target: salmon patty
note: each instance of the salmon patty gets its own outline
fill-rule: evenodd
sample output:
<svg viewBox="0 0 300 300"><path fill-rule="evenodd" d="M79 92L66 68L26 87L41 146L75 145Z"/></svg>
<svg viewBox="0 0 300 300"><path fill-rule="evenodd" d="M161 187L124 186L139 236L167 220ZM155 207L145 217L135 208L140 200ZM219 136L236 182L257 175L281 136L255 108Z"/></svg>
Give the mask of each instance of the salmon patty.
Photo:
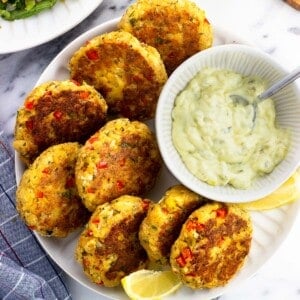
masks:
<svg viewBox="0 0 300 300"><path fill-rule="evenodd" d="M140 196L152 189L162 165L162 162L155 137L147 125L139 121L131 121L125 118L120 118L106 123L100 130L90 137L80 151L76 165L76 183L84 204L90 211L94 211L98 205L112 200L122 195L127 194Z"/></svg>
<svg viewBox="0 0 300 300"><path fill-rule="evenodd" d="M87 221L90 214L81 201L75 183L75 165L80 147L79 143L65 143L52 146L40 154L34 162L24 173L17 189L16 196L17 209L20 215L29 228L45 236L64 237L79 227L83 226Z"/></svg>
<svg viewBox="0 0 300 300"><path fill-rule="evenodd" d="M191 191L182 185L177 185L168 189L160 201L152 206L149 210L146 217L143 221L140 228L139 235L140 241L147 253L150 261L163 265L168 264L171 247L172 245L179 235L182 225L190 214L197 208L204 203L205 199L202 197Z"/></svg>
<svg viewBox="0 0 300 300"><path fill-rule="evenodd" d="M138 239L138 232L140 224L147 212L150 202L149 200L139 198L139 197L124 195L110 202L98 206L92 215L86 227L80 236L76 249L76 259L81 264L86 275L90 278L92 282L109 287L113 287L119 285L122 278L132 272L145 267L147 260L147 256Z"/></svg>
<svg viewBox="0 0 300 300"><path fill-rule="evenodd" d="M162 87L167 79L165 68L160 56L156 49L142 43L131 34L123 31L113 31L93 38L85 45L75 52L70 61L70 76L77 81L82 82L84 81L94 86L104 97L108 104L110 113L136 120L147 120L153 118L155 113L157 101Z"/></svg>
<svg viewBox="0 0 300 300"><path fill-rule="evenodd" d="M252 225L249 214L238 206L232 204L228 205L215 202L211 202L195 210L188 218L184 225L179 236L173 245L171 250L170 261L173 271L180 276L183 283L192 288L211 288L225 285L236 273L242 266L249 252L252 236Z"/></svg>
<svg viewBox="0 0 300 300"><path fill-rule="evenodd" d="M141 41L156 48L160 54L165 65L167 72L169 75L174 71L176 67L189 57L198 52L211 46L213 42L213 35L212 28L205 15L205 12L201 9L193 2L189 0L154 0L150 1L146 0L139 0L127 8L118 25L119 28L131 33Z"/></svg>
<svg viewBox="0 0 300 300"><path fill-rule="evenodd" d="M86 84L81 85L76 82L67 80L63 81L53 81L42 84L35 88L26 98L24 105L18 110L15 128L15 136L13 146L20 154L21 159L28 165L33 162L36 157L49 146L66 142L78 142L83 143L88 137L102 126L106 120L107 104L103 98L93 87Z"/></svg>

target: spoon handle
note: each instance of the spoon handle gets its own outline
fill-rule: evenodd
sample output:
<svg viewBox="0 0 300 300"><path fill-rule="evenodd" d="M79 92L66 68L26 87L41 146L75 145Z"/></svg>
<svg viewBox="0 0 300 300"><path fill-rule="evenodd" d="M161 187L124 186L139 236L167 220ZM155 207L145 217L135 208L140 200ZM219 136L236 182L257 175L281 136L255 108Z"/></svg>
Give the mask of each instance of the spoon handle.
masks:
<svg viewBox="0 0 300 300"><path fill-rule="evenodd" d="M284 77L269 88L258 96L259 99L262 100L270 97L278 91L290 83L294 81L298 78L300 77L300 67L297 67L296 69L289 74Z"/></svg>

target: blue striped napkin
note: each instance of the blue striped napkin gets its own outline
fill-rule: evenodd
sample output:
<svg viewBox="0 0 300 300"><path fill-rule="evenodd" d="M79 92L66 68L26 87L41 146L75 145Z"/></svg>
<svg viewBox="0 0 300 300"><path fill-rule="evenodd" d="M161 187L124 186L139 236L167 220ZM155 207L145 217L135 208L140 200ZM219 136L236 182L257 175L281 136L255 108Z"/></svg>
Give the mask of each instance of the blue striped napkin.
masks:
<svg viewBox="0 0 300 300"><path fill-rule="evenodd" d="M63 273L44 251L39 244L33 233L26 226L20 218L16 210L15 201L16 184L14 172L14 157L4 132L0 130L0 299L12 300L23 299L72 299L63 280Z"/></svg>

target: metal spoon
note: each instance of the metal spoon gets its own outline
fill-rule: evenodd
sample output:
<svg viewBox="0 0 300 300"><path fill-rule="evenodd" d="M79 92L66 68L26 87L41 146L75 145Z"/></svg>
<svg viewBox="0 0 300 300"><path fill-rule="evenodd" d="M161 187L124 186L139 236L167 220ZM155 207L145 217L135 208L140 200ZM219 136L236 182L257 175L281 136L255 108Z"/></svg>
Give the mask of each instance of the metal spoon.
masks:
<svg viewBox="0 0 300 300"><path fill-rule="evenodd" d="M285 76L280 80L274 84L264 92L257 96L257 100L252 103L251 104L253 104L257 105L257 103L270 97L280 90L300 77L300 66L293 71L289 74ZM242 96L234 94L233 93L230 97L233 101L235 103L245 106L250 104L249 102L247 99Z"/></svg>
<svg viewBox="0 0 300 300"><path fill-rule="evenodd" d="M234 103L239 104L244 106L251 105L252 105L253 109L252 125L252 129L254 128L255 124L256 117L257 111L257 107L258 103L270 97L280 90L300 77L300 66L293 71L289 74L285 76L280 80L274 84L264 92L257 96L257 98L251 103L245 98L242 96L234 94L230 95L230 97L233 101Z"/></svg>

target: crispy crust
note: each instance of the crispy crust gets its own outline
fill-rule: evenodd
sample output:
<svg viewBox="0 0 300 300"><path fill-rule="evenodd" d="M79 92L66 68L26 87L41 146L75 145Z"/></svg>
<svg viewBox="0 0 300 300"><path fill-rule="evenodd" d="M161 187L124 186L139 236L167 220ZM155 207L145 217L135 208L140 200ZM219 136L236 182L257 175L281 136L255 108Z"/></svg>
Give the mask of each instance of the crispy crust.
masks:
<svg viewBox="0 0 300 300"><path fill-rule="evenodd" d="M189 0L156 0L152 1L144 0L138 0L128 8L119 23L119 28L131 33L143 42L156 48L160 54L165 65L168 74L172 73L176 67L189 57L199 51L211 47L213 39L212 27L205 16L205 12L198 7L195 3Z"/></svg>
<svg viewBox="0 0 300 300"><path fill-rule="evenodd" d="M195 211L191 214L185 223L178 238L172 246L170 260L173 271L178 274L183 282L188 286L192 288L211 288L225 285L236 273L244 263L245 259L249 252L252 236L252 226L249 214L236 205L227 205L219 203L208 203Z"/></svg>
<svg viewBox="0 0 300 300"><path fill-rule="evenodd" d="M97 205L110 201L124 194L139 195L143 195L153 187L162 164L157 144L154 135L145 123L130 120L123 118L108 122L85 143L79 154L76 166L76 181L80 195L85 205L90 211L94 211Z"/></svg>
<svg viewBox="0 0 300 300"><path fill-rule="evenodd" d="M124 195L112 201L112 202L99 205L92 215L85 229L80 236L76 249L76 259L83 267L85 273L94 283L111 287L119 285L122 278L132 272L145 267L147 256L144 250L139 243L138 236L138 232L140 224L147 212L151 201L137 197Z"/></svg>
<svg viewBox="0 0 300 300"><path fill-rule="evenodd" d="M84 46L74 53L70 61L70 76L77 81L82 82L84 81L92 85L103 95L107 102L109 107L109 111L114 114L119 114L130 119L145 120L153 118L155 113L156 105L161 89L167 78L166 71L160 56L156 49L142 43L129 33L121 31L114 31L93 38Z"/></svg>
<svg viewBox="0 0 300 300"><path fill-rule="evenodd" d="M42 153L24 173L16 193L17 209L20 215L28 226L42 235L58 237L64 237L87 222L89 214L83 205L77 191L74 174L75 164L80 146L78 143L65 143L50 147Z"/></svg>
<svg viewBox="0 0 300 300"><path fill-rule="evenodd" d="M141 225L139 235L140 241L147 253L150 261L163 265L168 264L171 247L174 242L177 238L183 224L191 213L205 201L205 199L181 185L177 185L168 189L160 201L152 206Z"/></svg>
<svg viewBox="0 0 300 300"><path fill-rule="evenodd" d="M26 98L24 104L18 111L15 129L14 147L20 154L23 161L28 165L43 151L52 145L67 142L83 142L88 137L102 126L106 119L107 104L101 95L92 87L86 84L80 85L78 83L67 80L65 81L53 81L42 84L34 89Z"/></svg>

